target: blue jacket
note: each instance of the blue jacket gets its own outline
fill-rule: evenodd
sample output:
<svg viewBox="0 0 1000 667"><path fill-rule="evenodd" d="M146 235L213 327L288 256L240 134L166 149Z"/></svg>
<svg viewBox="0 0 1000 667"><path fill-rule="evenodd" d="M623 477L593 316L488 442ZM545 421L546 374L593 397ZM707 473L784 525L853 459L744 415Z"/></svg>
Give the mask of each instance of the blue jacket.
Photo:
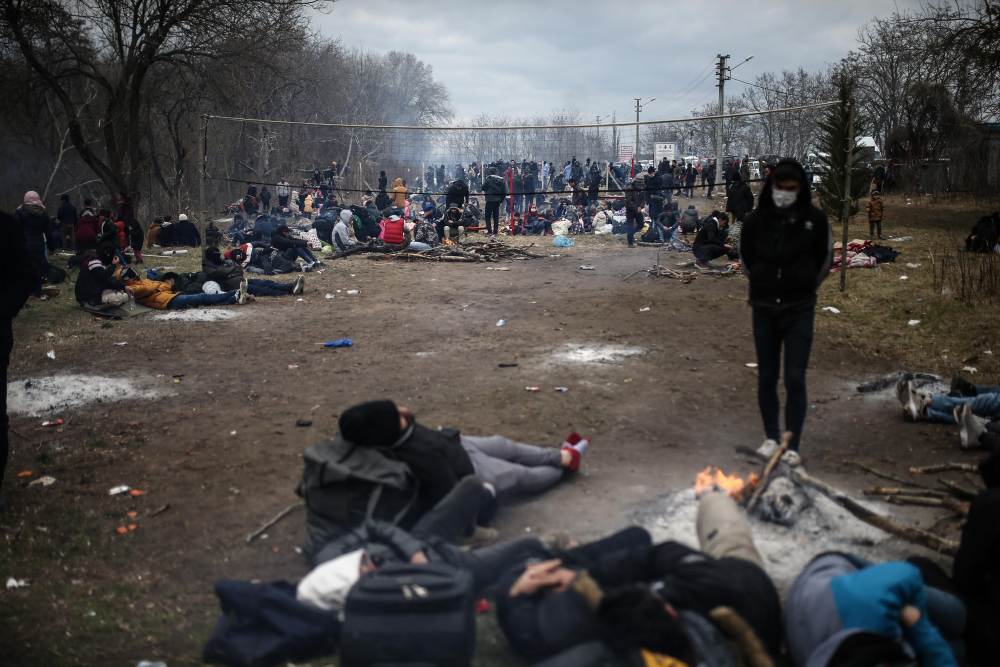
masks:
<svg viewBox="0 0 1000 667"><path fill-rule="evenodd" d="M928 619L927 598L921 573L916 567L905 562L891 562L863 567L863 563L843 554L831 553L819 556L810 563L796 579L789 592L786 604L786 635L789 652L795 667L825 667L843 641L859 631L866 631L908 644L915 652L922 667L959 667L951 650L939 631ZM900 623L900 610L908 604L921 612L921 620L904 630Z"/></svg>

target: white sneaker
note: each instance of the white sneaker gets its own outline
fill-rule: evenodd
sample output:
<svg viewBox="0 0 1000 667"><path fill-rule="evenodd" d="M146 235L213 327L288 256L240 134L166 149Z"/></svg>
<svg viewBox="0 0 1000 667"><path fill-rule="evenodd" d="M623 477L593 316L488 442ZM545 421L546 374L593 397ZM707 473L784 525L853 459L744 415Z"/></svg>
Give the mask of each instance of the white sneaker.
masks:
<svg viewBox="0 0 1000 667"><path fill-rule="evenodd" d="M923 409L923 402L921 398L914 389L912 382L907 382L908 388L906 399L904 406L904 420L912 422L924 420L926 418L926 414Z"/></svg>
<svg viewBox="0 0 1000 667"><path fill-rule="evenodd" d="M980 447L979 440L982 435L985 431L985 421L973 414L969 404L964 404L955 407L954 416L960 428L960 441L962 449L975 449Z"/></svg>
<svg viewBox="0 0 1000 667"><path fill-rule="evenodd" d="M292 294L297 295L302 294L304 290L305 276L298 276L293 285Z"/></svg>
<svg viewBox="0 0 1000 667"><path fill-rule="evenodd" d="M896 394L902 408L906 408L912 383L903 379L899 379L896 384Z"/></svg>
<svg viewBox="0 0 1000 667"><path fill-rule="evenodd" d="M788 450L781 456L780 462L791 467L801 467L802 463L801 458L798 452L793 450Z"/></svg>
<svg viewBox="0 0 1000 667"><path fill-rule="evenodd" d="M239 290L243 292L243 294L247 294L248 292L248 279L244 277L241 281L240 283Z"/></svg>
<svg viewBox="0 0 1000 667"><path fill-rule="evenodd" d="M246 302L246 293L241 289L237 289L235 295L236 303L243 306Z"/></svg>
<svg viewBox="0 0 1000 667"><path fill-rule="evenodd" d="M766 439L762 445L758 448L757 453L769 459L770 459L779 448L779 443L772 439Z"/></svg>

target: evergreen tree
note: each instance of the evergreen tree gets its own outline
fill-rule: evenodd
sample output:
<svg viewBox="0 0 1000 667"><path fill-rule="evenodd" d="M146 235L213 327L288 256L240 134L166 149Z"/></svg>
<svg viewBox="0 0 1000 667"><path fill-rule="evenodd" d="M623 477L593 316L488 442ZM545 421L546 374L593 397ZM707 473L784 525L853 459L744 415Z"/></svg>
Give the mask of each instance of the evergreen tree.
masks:
<svg viewBox="0 0 1000 667"><path fill-rule="evenodd" d="M845 77L838 77L836 84L839 95L840 104L830 107L826 116L819 124L821 131L820 140L817 147L820 153L819 162L825 169L816 188L818 193L821 207L832 218L843 223L845 180L845 174L848 157L845 145L849 127L849 101L851 96L852 82ZM860 199L866 195L869 184L861 147L857 145L858 128L865 125L855 110L855 130L854 145L851 156L850 217L858 213Z"/></svg>

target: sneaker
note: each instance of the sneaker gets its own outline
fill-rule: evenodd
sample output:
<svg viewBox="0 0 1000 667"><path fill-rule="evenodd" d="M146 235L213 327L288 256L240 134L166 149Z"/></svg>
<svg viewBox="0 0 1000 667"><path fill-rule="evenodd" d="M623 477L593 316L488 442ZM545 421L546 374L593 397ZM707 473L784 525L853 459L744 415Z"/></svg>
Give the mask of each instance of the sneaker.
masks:
<svg viewBox="0 0 1000 667"><path fill-rule="evenodd" d="M779 448L780 447L778 442L772 439L766 439L762 445L757 449L757 453L769 459L770 459Z"/></svg>
<svg viewBox="0 0 1000 667"><path fill-rule="evenodd" d="M634 243L629 243L628 246L628 248L634 248L636 247Z"/></svg>
<svg viewBox="0 0 1000 667"><path fill-rule="evenodd" d="M240 281L239 289L245 294L249 293L248 292L248 279L244 278Z"/></svg>
<svg viewBox="0 0 1000 667"><path fill-rule="evenodd" d="M781 456L780 462L791 467L801 467L802 465L801 458L798 452L794 450L788 450Z"/></svg>
<svg viewBox="0 0 1000 667"><path fill-rule="evenodd" d="M467 537L464 537L459 540L459 546L464 550L474 549L490 545L497 541L499 534L496 529L478 526L476 526L472 535Z"/></svg>
<svg viewBox="0 0 1000 667"><path fill-rule="evenodd" d="M912 382L908 382L909 388L907 401L904 407L904 420L911 422L926 420L926 407L921 397L912 387Z"/></svg>
<svg viewBox="0 0 1000 667"><path fill-rule="evenodd" d="M578 471L581 463L581 454L579 450L570 446L563 446L561 451L568 451L570 455L570 464L564 468L569 472L574 473Z"/></svg>
<svg viewBox="0 0 1000 667"><path fill-rule="evenodd" d="M246 293L241 289L237 289L235 295L236 303L243 306L246 302Z"/></svg>
<svg viewBox="0 0 1000 667"><path fill-rule="evenodd" d="M304 289L305 278L304 276L300 276L296 278L293 284L292 293L294 295L298 295L303 293Z"/></svg>
<svg viewBox="0 0 1000 667"><path fill-rule="evenodd" d="M902 407L905 408L909 400L911 388L911 382L904 379L901 379L897 381L895 388L896 390L897 399Z"/></svg>
<svg viewBox="0 0 1000 667"><path fill-rule="evenodd" d="M705 263L700 260L695 260L694 264L697 268L705 270L709 269L709 265Z"/></svg>
<svg viewBox="0 0 1000 667"><path fill-rule="evenodd" d="M970 404L964 404L955 407L954 416L956 421L960 427L960 441L962 449L975 449L980 447L979 439L985 431L985 424L983 419L973 415Z"/></svg>
<svg viewBox="0 0 1000 667"><path fill-rule="evenodd" d="M307 264L303 265L302 270L304 272L312 272L313 270L313 265L311 264Z"/></svg>
<svg viewBox="0 0 1000 667"><path fill-rule="evenodd" d="M973 397L977 396L976 386L963 378L959 375L954 375L951 381L949 396L960 397Z"/></svg>

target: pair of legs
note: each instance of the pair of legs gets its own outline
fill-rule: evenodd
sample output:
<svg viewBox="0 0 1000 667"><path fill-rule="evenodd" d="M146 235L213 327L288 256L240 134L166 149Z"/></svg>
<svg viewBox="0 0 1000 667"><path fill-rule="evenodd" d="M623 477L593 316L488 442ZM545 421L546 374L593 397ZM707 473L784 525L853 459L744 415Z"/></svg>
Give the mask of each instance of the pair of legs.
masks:
<svg viewBox="0 0 1000 667"><path fill-rule="evenodd" d="M61 240L63 249L69 250L73 250L73 247L75 239L75 225L71 224L60 224L60 228Z"/></svg>
<svg viewBox="0 0 1000 667"><path fill-rule="evenodd" d="M304 247L293 247L287 249L283 254L287 260L294 262L297 258L301 258L307 263L314 263L318 260L309 249Z"/></svg>
<svg viewBox="0 0 1000 667"><path fill-rule="evenodd" d="M870 219L869 224L870 231L869 235L871 239L874 236L877 225L878 237L880 239L882 239L882 220L872 221Z"/></svg>
<svg viewBox="0 0 1000 667"><path fill-rule="evenodd" d="M0 510L7 505L2 494L2 486L9 453L9 419L7 413L7 393L6 388L2 393L3 411L1 416L2 422L0 426ZM13 347L13 338L12 329L13 317L0 316L0 354L4 368L3 379L3 387L7 387L7 373L11 354Z"/></svg>
<svg viewBox="0 0 1000 667"><path fill-rule="evenodd" d="M562 464L563 456L560 449L550 447L546 448L519 443L498 435L487 437L468 436L462 435L461 439L462 445L469 457L477 476L490 483L496 488L498 498L514 495L537 494L551 487L561 479L565 471Z"/></svg>
<svg viewBox="0 0 1000 667"><path fill-rule="evenodd" d="M450 239L454 236L456 239L460 239L465 234L465 230L464 226L456 225L455 226L449 225L444 225L443 227L444 239Z"/></svg>
<svg viewBox="0 0 1000 667"><path fill-rule="evenodd" d="M641 211L632 211L627 209L626 212L627 238L630 247L634 246L634 234L643 227L644 222L644 218Z"/></svg>
<svg viewBox="0 0 1000 667"><path fill-rule="evenodd" d="M715 185L715 181L709 181L708 184L707 194L707 198L713 198L713 190Z"/></svg>
<svg viewBox="0 0 1000 667"><path fill-rule="evenodd" d="M269 280L255 279L248 279L248 293L254 296L279 296L292 294L294 289L295 283L281 283Z"/></svg>
<svg viewBox="0 0 1000 667"><path fill-rule="evenodd" d="M708 265L712 260L722 256L726 256L731 259L735 259L737 256L735 252L729 250L721 245L707 245L705 246L700 246L693 251L697 260L706 265Z"/></svg>
<svg viewBox="0 0 1000 667"><path fill-rule="evenodd" d="M279 196L278 199L278 206L283 209L287 207L288 205L288 201L289 197L287 196Z"/></svg>
<svg viewBox="0 0 1000 667"><path fill-rule="evenodd" d="M502 202L491 202L487 201L485 205L485 224L488 234L496 235L498 233L499 225L499 210Z"/></svg>
<svg viewBox="0 0 1000 667"><path fill-rule="evenodd" d="M230 305L236 303L236 290L232 290L215 294L179 294L171 299L167 305L167 309L171 310L216 305Z"/></svg>
<svg viewBox="0 0 1000 667"><path fill-rule="evenodd" d="M927 411L927 422L957 424L954 415L955 408L968 403L974 415L995 420L1000 420L1000 387L976 386L976 392L975 396L958 397L938 395L929 396L930 401Z"/></svg>
<svg viewBox="0 0 1000 667"><path fill-rule="evenodd" d="M810 307L797 311L773 315L753 310L753 327L758 366L758 400L767 439L780 441L781 432L779 422L780 404L777 391L777 386L781 365L782 349L784 346L784 376L787 399L785 411L785 428L793 434L789 447L790 451L798 451L805 419L807 405L806 382L806 369L809 361L813 336L814 309Z"/></svg>

